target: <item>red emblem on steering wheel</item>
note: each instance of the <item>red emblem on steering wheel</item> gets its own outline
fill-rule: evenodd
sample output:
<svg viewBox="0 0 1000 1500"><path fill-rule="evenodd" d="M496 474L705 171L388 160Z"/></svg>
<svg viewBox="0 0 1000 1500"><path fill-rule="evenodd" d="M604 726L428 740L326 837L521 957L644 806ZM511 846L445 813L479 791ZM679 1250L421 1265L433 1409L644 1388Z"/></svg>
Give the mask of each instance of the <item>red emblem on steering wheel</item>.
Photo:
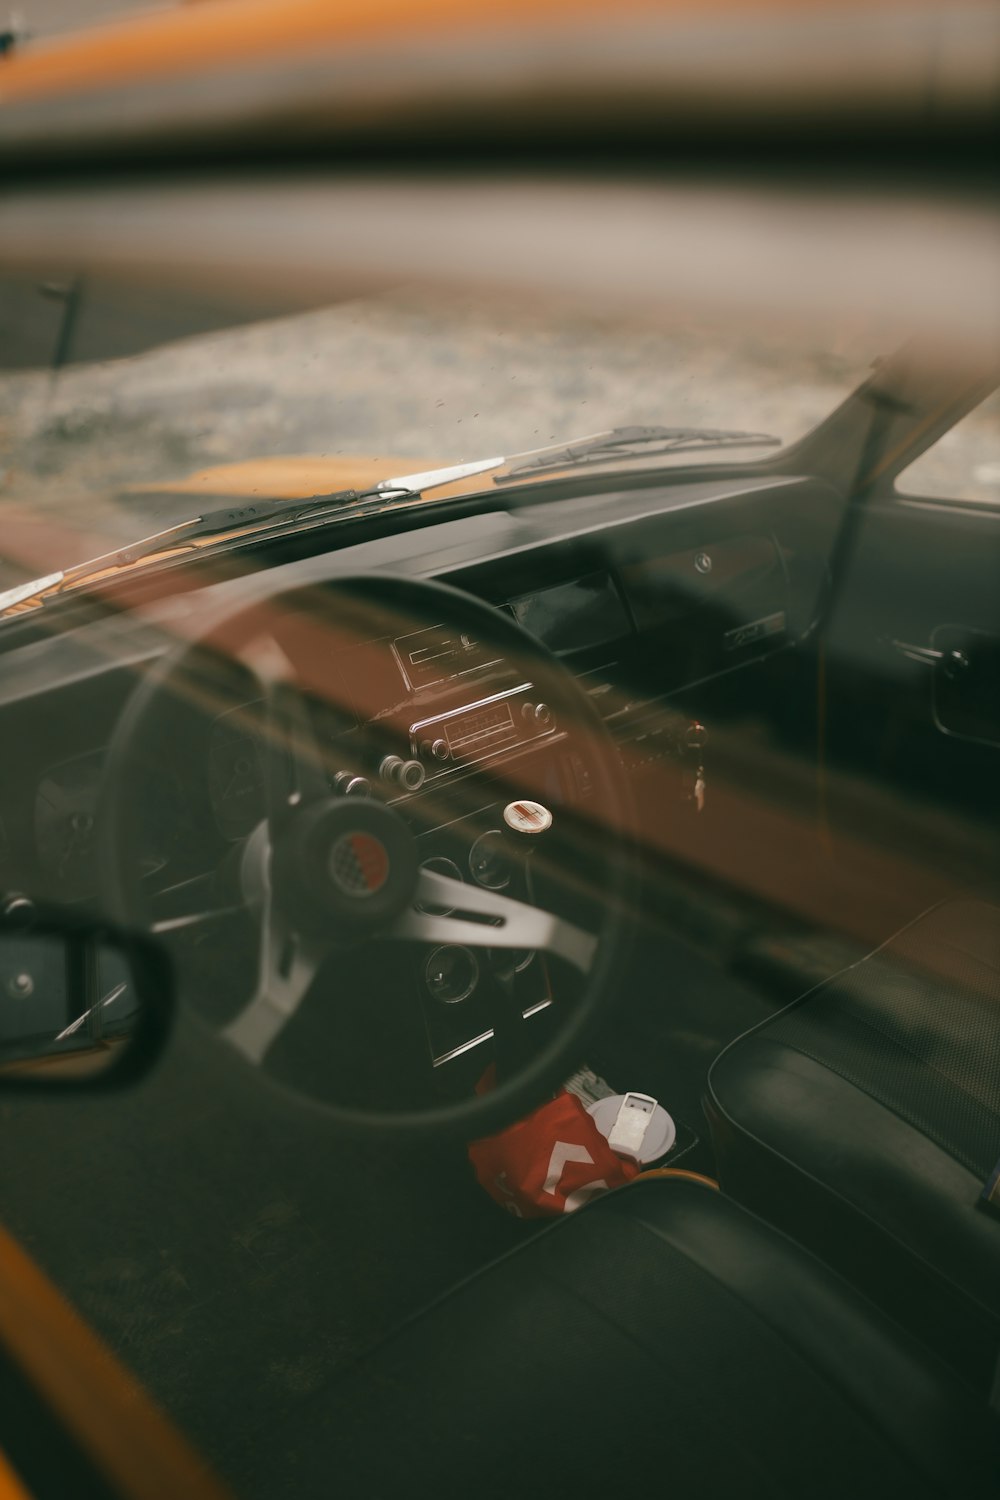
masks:
<svg viewBox="0 0 1000 1500"><path fill-rule="evenodd" d="M358 830L354 830L343 835L334 842L330 858L330 873L334 882L343 893L352 897L363 898L373 895L385 885L390 873L390 860L384 844L370 833Z"/></svg>

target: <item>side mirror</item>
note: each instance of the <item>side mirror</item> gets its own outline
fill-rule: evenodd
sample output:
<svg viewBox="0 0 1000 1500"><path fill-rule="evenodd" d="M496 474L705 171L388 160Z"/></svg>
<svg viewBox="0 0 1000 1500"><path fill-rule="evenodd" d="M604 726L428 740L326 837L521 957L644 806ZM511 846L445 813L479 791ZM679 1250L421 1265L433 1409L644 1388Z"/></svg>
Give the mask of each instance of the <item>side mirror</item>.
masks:
<svg viewBox="0 0 1000 1500"><path fill-rule="evenodd" d="M156 943L123 931L76 908L39 907L23 896L8 897L0 908L0 1092L14 1089L119 1087L143 1075L160 1054L169 1031L174 989L168 959Z"/></svg>

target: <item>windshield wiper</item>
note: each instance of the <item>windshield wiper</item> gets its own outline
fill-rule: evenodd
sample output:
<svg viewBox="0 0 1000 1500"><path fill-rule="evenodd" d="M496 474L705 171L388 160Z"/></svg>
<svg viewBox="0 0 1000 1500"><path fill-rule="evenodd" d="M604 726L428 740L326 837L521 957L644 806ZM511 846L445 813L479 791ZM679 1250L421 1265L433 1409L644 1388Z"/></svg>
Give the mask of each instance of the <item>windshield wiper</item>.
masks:
<svg viewBox="0 0 1000 1500"><path fill-rule="evenodd" d="M349 489L299 500L285 499L246 503L194 517L88 561L0 592L0 618L45 604L48 599L136 565L244 535L257 537L359 516L421 501L425 492L489 473L496 487L567 470L695 450L780 446L781 439L767 434L719 429L653 426L626 426L587 436L564 445L553 445L507 457L498 456L385 479L365 490Z"/></svg>
<svg viewBox="0 0 1000 1500"><path fill-rule="evenodd" d="M379 512L397 504L419 501L424 491L496 469L506 461L501 457L494 457L386 479L365 490L349 489L300 500L280 500L246 503L193 517L85 562L14 587L0 594L0 615L43 604L47 598L64 593L106 575L185 550L197 550L206 543L232 535L265 533Z"/></svg>
<svg viewBox="0 0 1000 1500"><path fill-rule="evenodd" d="M255 532L276 523L281 526L300 523L306 515L322 519L323 515L339 516L366 497L353 489L302 503L285 501L257 503L232 507L192 518L84 562L13 587L0 594L0 615L42 604L51 596L62 594L103 576L131 568L137 563L188 550L197 550L200 544L232 533ZM390 497L379 497L380 508L389 499L401 498L393 493Z"/></svg>
<svg viewBox="0 0 1000 1500"><path fill-rule="evenodd" d="M518 482L526 475L636 458L645 458L697 449L738 447L781 446L781 438L763 433L718 429L654 426L627 426L613 429L561 446L544 448L511 461L503 474L493 477L496 485Z"/></svg>
<svg viewBox="0 0 1000 1500"><path fill-rule="evenodd" d="M287 499L247 503L208 513L165 529L82 565L89 574L102 568L126 567L159 554L197 545L198 541L264 526L271 522L294 526L304 521L322 521L324 517L339 519L348 514L353 517L380 510L393 503L419 500L424 491L496 469L505 462L503 456L484 459L386 479L365 490L348 489L298 500Z"/></svg>

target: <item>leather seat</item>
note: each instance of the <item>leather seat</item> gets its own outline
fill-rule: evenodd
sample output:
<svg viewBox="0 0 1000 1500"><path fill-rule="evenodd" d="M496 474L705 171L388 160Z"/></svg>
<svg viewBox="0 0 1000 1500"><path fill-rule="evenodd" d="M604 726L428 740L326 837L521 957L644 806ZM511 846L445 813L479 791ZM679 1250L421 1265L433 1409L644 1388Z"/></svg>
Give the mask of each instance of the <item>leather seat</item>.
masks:
<svg viewBox="0 0 1000 1500"><path fill-rule="evenodd" d="M1000 1348L1000 1220L981 1208L980 1195L1000 1157L1000 909L984 900L957 900L931 910L871 955L731 1044L711 1068L707 1103L724 1190L812 1248L982 1388L989 1385Z"/></svg>
<svg viewBox="0 0 1000 1500"><path fill-rule="evenodd" d="M547 1230L469 1280L407 1325L315 1399L294 1428L268 1438L278 1470L254 1476L256 1493L361 1494L376 1500L412 1493L508 1500L512 1497L659 1494L677 1500L728 1500L758 1496L842 1500L844 1496L994 1496L1000 1471L985 1403L973 1403L965 1386L814 1258L720 1194L692 1182L641 1179Z"/></svg>

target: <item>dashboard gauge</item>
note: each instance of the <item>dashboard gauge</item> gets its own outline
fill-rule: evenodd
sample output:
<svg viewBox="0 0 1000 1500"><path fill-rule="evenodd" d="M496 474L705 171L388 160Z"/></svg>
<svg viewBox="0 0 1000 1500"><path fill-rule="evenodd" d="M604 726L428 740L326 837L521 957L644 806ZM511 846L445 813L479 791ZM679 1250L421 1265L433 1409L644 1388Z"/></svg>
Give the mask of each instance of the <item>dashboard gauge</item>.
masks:
<svg viewBox="0 0 1000 1500"><path fill-rule="evenodd" d="M480 836L473 845L469 857L469 870L477 883L489 889L500 890L509 885L511 877L511 862L504 835L498 830L491 830Z"/></svg>
<svg viewBox="0 0 1000 1500"><path fill-rule="evenodd" d="M102 762L100 754L92 753L49 768L37 785L34 814L36 848L39 862L46 874L55 879L69 896L87 895L94 886L94 831Z"/></svg>
<svg viewBox="0 0 1000 1500"><path fill-rule="evenodd" d="M435 949L428 958L425 967L425 983L432 998L444 1004L455 1004L465 1000L472 994L479 982L479 962L469 948L452 945L447 945Z"/></svg>
<svg viewBox="0 0 1000 1500"><path fill-rule="evenodd" d="M463 881L463 876L457 864L452 860L444 856L433 856L422 862L421 868L432 871L459 881ZM415 903L417 910L425 913L444 916L451 915L456 908L452 906L443 906L432 903L422 902Z"/></svg>
<svg viewBox="0 0 1000 1500"><path fill-rule="evenodd" d="M247 725L247 709L238 708L218 718L211 728L208 751L208 779L212 808L219 831L228 840L235 841L248 835L266 814L266 792L264 752L261 740Z"/></svg>
<svg viewBox="0 0 1000 1500"><path fill-rule="evenodd" d="M505 949L490 949L489 954L490 969L497 978L504 981L509 981L517 974L521 973L529 967L535 958L535 950Z"/></svg>

